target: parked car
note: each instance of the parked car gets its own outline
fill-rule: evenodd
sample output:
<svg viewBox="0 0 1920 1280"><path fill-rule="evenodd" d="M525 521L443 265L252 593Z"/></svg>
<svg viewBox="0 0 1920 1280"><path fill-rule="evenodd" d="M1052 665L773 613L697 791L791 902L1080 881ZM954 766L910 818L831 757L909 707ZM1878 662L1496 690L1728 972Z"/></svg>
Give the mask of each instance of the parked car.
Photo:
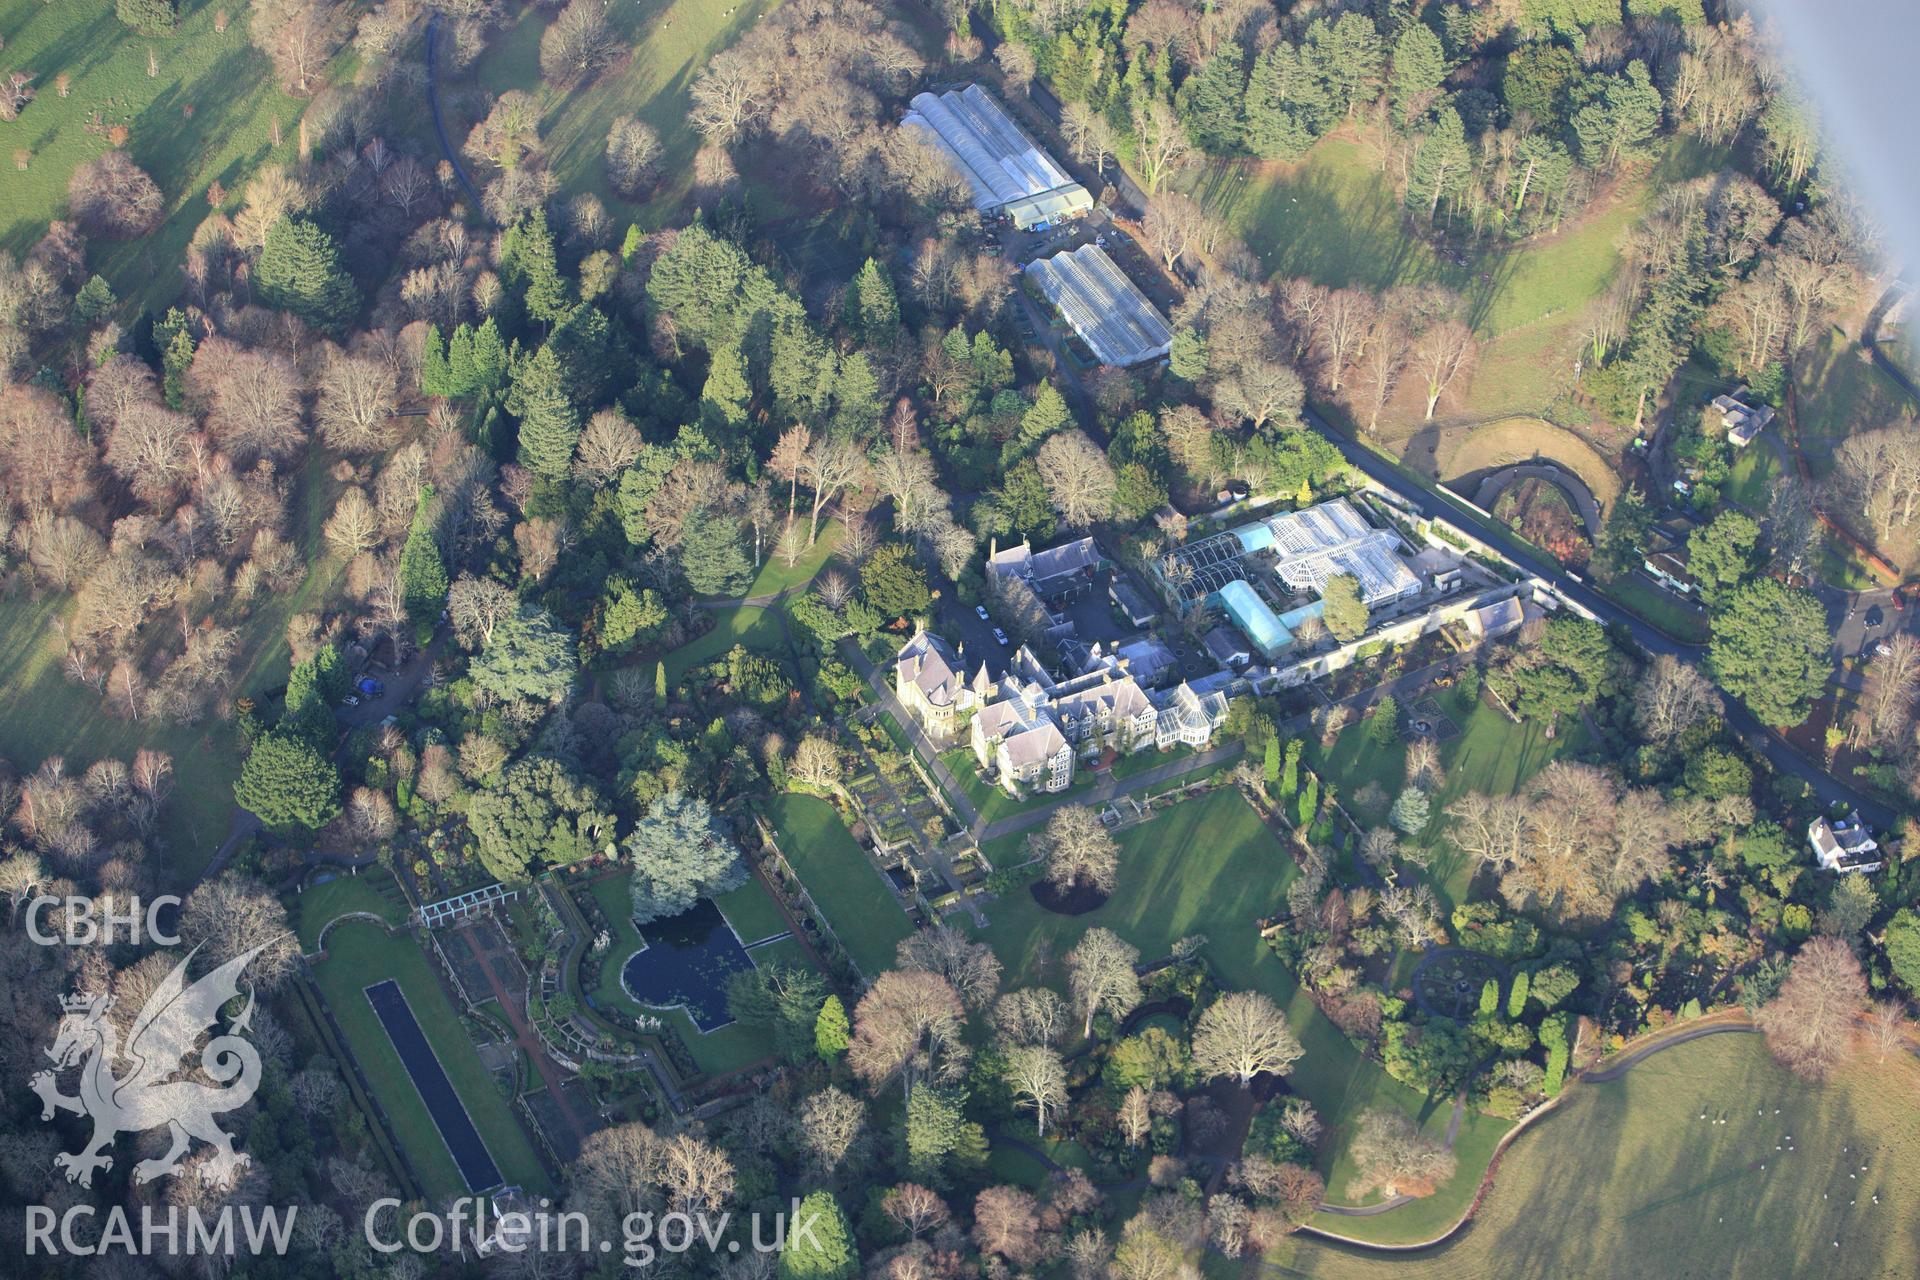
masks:
<svg viewBox="0 0 1920 1280"><path fill-rule="evenodd" d="M1010 644L1009 638L1005 632L997 626L993 628L993 634L998 644L1004 647Z"/></svg>
<svg viewBox="0 0 1920 1280"><path fill-rule="evenodd" d="M1684 496L1692 493L1692 486L1686 480L1676 479L1672 486L1674 491Z"/></svg>
<svg viewBox="0 0 1920 1280"><path fill-rule="evenodd" d="M990 621L990 613L984 605L976 605L974 610L978 618L984 622Z"/></svg>
<svg viewBox="0 0 1920 1280"><path fill-rule="evenodd" d="M1879 641L1875 643L1873 650L1875 656L1880 657L1888 657L1892 652L1890 645L1884 641Z"/></svg>
<svg viewBox="0 0 1920 1280"><path fill-rule="evenodd" d="M360 706L360 700L358 696L349 693L343 700L343 706L349 708Z"/></svg>

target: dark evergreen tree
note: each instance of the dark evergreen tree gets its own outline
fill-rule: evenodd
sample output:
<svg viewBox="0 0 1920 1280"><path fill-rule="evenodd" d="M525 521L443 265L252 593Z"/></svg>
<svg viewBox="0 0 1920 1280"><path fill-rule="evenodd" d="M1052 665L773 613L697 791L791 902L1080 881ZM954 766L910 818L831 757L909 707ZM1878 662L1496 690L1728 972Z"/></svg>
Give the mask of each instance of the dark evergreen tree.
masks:
<svg viewBox="0 0 1920 1280"><path fill-rule="evenodd" d="M253 277L259 296L267 305L291 312L317 329L337 336L356 316L362 302L357 288L341 264L338 248L329 234L313 222L296 218L281 218L269 232Z"/></svg>
<svg viewBox="0 0 1920 1280"><path fill-rule="evenodd" d="M900 321L899 305L894 286L885 268L876 259L868 258L856 275L846 295L844 319L847 327L861 339L863 346L881 346L890 341L897 331Z"/></svg>
<svg viewBox="0 0 1920 1280"><path fill-rule="evenodd" d="M399 570L403 598L409 619L413 625L416 643L424 646L429 641L447 598L449 578L433 532L432 510L433 486L427 485L419 497L409 533L400 557Z"/></svg>
<svg viewBox="0 0 1920 1280"><path fill-rule="evenodd" d="M1245 148L1247 125L1245 106L1247 79L1244 51L1238 43L1228 42L1182 85L1178 100L1180 116L1192 141L1211 156L1239 155Z"/></svg>
<svg viewBox="0 0 1920 1280"><path fill-rule="evenodd" d="M453 378L447 345L436 326L429 325L423 339L419 383L422 394L432 397L445 398L455 394ZM468 356L470 364L470 345Z"/></svg>
<svg viewBox="0 0 1920 1280"><path fill-rule="evenodd" d="M511 295L520 298L529 317L546 325L552 325L564 316L569 305L567 282L559 270L554 238L544 210L536 210L524 216L503 234L500 254L502 282Z"/></svg>
<svg viewBox="0 0 1920 1280"><path fill-rule="evenodd" d="M537 475L554 481L566 477L581 431L581 419L566 389L566 380L559 361L551 346L543 346L531 357L522 361L515 372L508 407L520 420L517 460Z"/></svg>
<svg viewBox="0 0 1920 1280"><path fill-rule="evenodd" d="M710 510L697 513L686 521L680 555L681 569L695 593L713 595L738 595L746 591L753 581L753 569L745 552L738 521Z"/></svg>

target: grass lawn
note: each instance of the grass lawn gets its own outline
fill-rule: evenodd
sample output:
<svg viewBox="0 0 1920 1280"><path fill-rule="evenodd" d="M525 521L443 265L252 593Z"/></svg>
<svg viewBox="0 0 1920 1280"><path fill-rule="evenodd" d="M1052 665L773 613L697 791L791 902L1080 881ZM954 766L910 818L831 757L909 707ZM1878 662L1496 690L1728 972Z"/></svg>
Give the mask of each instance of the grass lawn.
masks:
<svg viewBox="0 0 1920 1280"><path fill-rule="evenodd" d="M817 576L839 543L842 527L839 522L830 520L823 526L817 539L791 566L783 558L770 552L746 594L750 597L769 595L805 586Z"/></svg>
<svg viewBox="0 0 1920 1280"><path fill-rule="evenodd" d="M1323 1171L1330 1173L1330 1197L1337 1199L1345 1177L1344 1140L1362 1109L1387 1105L1445 1126L1446 1101L1431 1104L1364 1057L1300 990L1293 975L1259 937L1258 921L1283 905L1285 889L1299 868L1237 792L1223 790L1179 804L1152 821L1122 833L1119 887L1105 905L1084 915L1069 917L1047 912L1023 889L988 906L989 925L984 936L1006 968L1008 989L1037 983L1065 989L1064 956L1089 927L1111 928L1139 949L1143 962L1166 955L1174 941L1197 932L1209 939L1204 953L1223 990L1262 990L1284 1009L1306 1052L1287 1080L1292 1089L1310 1099L1336 1134L1323 1155ZM1480 1171L1463 1161L1461 1174L1441 1193L1469 1199Z"/></svg>
<svg viewBox="0 0 1920 1280"><path fill-rule="evenodd" d="M1575 434L1541 419L1521 417L1494 422L1476 428L1451 447L1439 465L1440 476L1451 479L1499 466L1542 458L1557 462L1574 472L1587 486L1604 513L1620 491L1619 477L1605 457Z"/></svg>
<svg viewBox="0 0 1920 1280"><path fill-rule="evenodd" d="M1831 328L1811 342L1794 367L1797 423L1802 450L1816 478L1832 471L1834 449L1850 434L1891 424L1916 409L1913 401L1895 381L1865 357L1866 353L1840 330Z"/></svg>
<svg viewBox="0 0 1920 1280"><path fill-rule="evenodd" d="M1731 467L1728 481L1723 490L1724 497L1758 515L1764 515L1770 504L1773 492L1783 478L1779 460L1772 450L1761 442L1737 451Z"/></svg>
<svg viewBox="0 0 1920 1280"><path fill-rule="evenodd" d="M712 612L715 624L709 632L665 655L664 659L669 686L677 685L690 670L724 657L736 644L767 653L779 653L786 648L785 632L777 610L755 606L744 605Z"/></svg>
<svg viewBox="0 0 1920 1280"><path fill-rule="evenodd" d="M682 1009L661 1009L643 1005L628 996L619 979L627 957L640 948L642 940L632 921L629 882L625 875L610 875L591 882L591 894L612 925L613 940L592 994L599 1003L635 1014L659 1017L677 1030L704 1074L719 1075L757 1062L771 1053L771 1043L759 1030L738 1022L703 1034ZM768 914L778 921L778 909L756 880L714 901L742 941L752 941L780 931L785 925L768 926ZM763 951L754 953L757 965L774 959Z"/></svg>
<svg viewBox="0 0 1920 1280"><path fill-rule="evenodd" d="M912 923L898 905L880 872L871 864L827 800L795 794L782 794L769 800L767 813L779 837L780 847L831 928L863 973L871 977L893 966L896 945L913 931Z"/></svg>
<svg viewBox="0 0 1920 1280"><path fill-rule="evenodd" d="M1436 843L1436 855L1426 874L1447 912L1464 900L1475 870L1462 854L1437 840L1444 808L1470 789L1494 795L1510 795L1565 750L1575 750L1586 740L1585 728L1576 721L1562 721L1555 738L1548 739L1544 725L1532 721L1516 726L1497 710L1477 699L1469 705L1456 688L1439 692L1436 701L1462 732L1440 746L1445 781L1432 798L1433 821L1428 828L1429 843ZM1323 778L1337 784L1342 802L1363 824L1384 814L1367 815L1354 806L1355 796L1370 783L1378 785L1389 803L1404 785L1406 747L1401 741L1382 748L1371 736L1369 721L1350 725L1327 751L1316 740L1309 738L1303 757Z"/></svg>
<svg viewBox="0 0 1920 1280"><path fill-rule="evenodd" d="M1621 606L1665 632L1685 642L1700 643L1709 638L1708 622L1705 613L1688 605L1681 597L1656 584L1641 572L1626 573L1600 587L1602 592Z"/></svg>
<svg viewBox="0 0 1920 1280"><path fill-rule="evenodd" d="M690 86L709 58L735 41L741 32L776 6L779 0L747 0L727 7L710 0L637 0L608 7L609 20L631 50L630 58L585 85L566 90L545 88L539 73L539 42L552 10L528 5L511 25L497 33L467 79L493 95L515 88L533 93L543 103L542 135L550 169L566 193L592 192L604 202L616 224L632 221L650 229L662 225L691 187L693 156L701 141L686 121ZM635 115L657 131L663 150L658 169L666 176L650 200L640 205L619 198L606 183L604 145L614 118ZM448 121L457 145L463 139L472 119Z"/></svg>
<svg viewBox="0 0 1920 1280"><path fill-rule="evenodd" d="M431 1200L466 1193L465 1185L446 1146L364 992L364 987L388 978L396 980L506 1181L540 1193L551 1189L546 1173L501 1091L482 1064L424 952L408 934L391 935L368 921L347 921L329 935L329 958L314 968L314 976L388 1118L400 1144L422 1180Z"/></svg>
<svg viewBox="0 0 1920 1280"><path fill-rule="evenodd" d="M1757 1035L1723 1035L1677 1047L1643 1062L1617 1082L1574 1086L1563 1104L1512 1144L1470 1229L1445 1246L1392 1260L1393 1274L1416 1278L1708 1276L1892 1276L1920 1274L1920 1237L1910 1227L1910 1209L1920 1188L1920 1110L1913 1106L1920 1068L1904 1053L1881 1065L1866 1051L1826 1087L1807 1087L1773 1064ZM1358 1280L1383 1274L1382 1260L1296 1235L1267 1259L1286 1274ZM1343 1224L1386 1224L1411 1209ZM1794 1151L1774 1150L1791 1133Z"/></svg>
<svg viewBox="0 0 1920 1280"><path fill-rule="evenodd" d="M398 885L384 868L375 865L356 875L337 874L331 879L306 887L295 900L298 934L303 951L310 954L317 947L321 930L331 921L343 915L361 912L372 913L391 924L402 924L408 916L408 908Z"/></svg>
<svg viewBox="0 0 1920 1280"><path fill-rule="evenodd" d="M166 217L155 233L134 241L90 243L88 265L112 283L129 320L143 306L158 308L175 295L190 235L209 213L206 190L217 179L230 193L227 209L237 209L245 182L263 166L296 160L299 119L309 104L281 93L269 60L249 43L247 6L189 0L173 35L149 38L120 24L112 0L0 0L1 68L33 74L38 95L12 124L0 125L0 143L9 155L5 200L0 200L0 248L22 254L64 210L68 180L78 167L110 149L103 129L122 124L130 131L126 151L156 181L166 200ZM32 153L26 172L17 172L11 155L21 148ZM232 17L224 32L215 31L216 14L224 8ZM71 76L68 96L59 95L57 77ZM332 72L342 74L353 56L337 58ZM281 144L272 143L274 122L281 127ZM149 51L158 73L148 76Z"/></svg>

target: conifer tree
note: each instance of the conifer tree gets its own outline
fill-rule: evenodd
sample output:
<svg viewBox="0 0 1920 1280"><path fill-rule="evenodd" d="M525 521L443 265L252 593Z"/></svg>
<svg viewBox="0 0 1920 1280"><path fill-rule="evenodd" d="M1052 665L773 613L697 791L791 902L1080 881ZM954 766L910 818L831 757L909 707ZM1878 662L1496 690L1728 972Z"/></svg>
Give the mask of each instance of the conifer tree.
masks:
<svg viewBox="0 0 1920 1280"><path fill-rule="evenodd" d="M530 358L522 362L515 373L508 408L520 419L517 460L537 475L554 481L567 476L581 430L580 418L566 390L564 373L551 346L543 346Z"/></svg>
<svg viewBox="0 0 1920 1280"><path fill-rule="evenodd" d="M338 249L328 232L305 219L283 218L270 229L253 278L261 300L270 306L291 312L315 328L334 335L342 332L358 311L361 302L358 290L341 264Z"/></svg>
<svg viewBox="0 0 1920 1280"><path fill-rule="evenodd" d="M186 371L192 362L196 348L195 340L183 322L172 336L163 353L163 392L169 408L179 412L184 405Z"/></svg>
<svg viewBox="0 0 1920 1280"><path fill-rule="evenodd" d="M893 284L885 268L876 259L868 258L856 275L846 295L844 320L848 327L860 337L864 345L882 345L894 335L900 322L899 304Z"/></svg>
<svg viewBox="0 0 1920 1280"><path fill-rule="evenodd" d="M467 394L492 394L506 387L511 365L511 356L495 319L490 317L471 333L471 386Z"/></svg>
<svg viewBox="0 0 1920 1280"><path fill-rule="evenodd" d="M432 530L431 505L434 489L428 484L418 500L411 527L400 557L399 570L403 596L408 616L413 625L417 644L425 645L429 641L448 594L449 578Z"/></svg>
<svg viewBox="0 0 1920 1280"><path fill-rule="evenodd" d="M503 283L523 300L528 316L550 326L563 317L569 306L567 283L559 270L554 238L544 210L536 209L511 227L503 238L501 256Z"/></svg>
<svg viewBox="0 0 1920 1280"><path fill-rule="evenodd" d="M850 1025L844 1005L838 996L829 994L825 999L816 1017L814 1032L816 1050L821 1059L830 1063L848 1048L850 1041Z"/></svg>
<svg viewBox="0 0 1920 1280"><path fill-rule="evenodd" d="M423 339L419 383L422 394L432 397L445 398L455 395L447 345L443 340L437 326L429 324Z"/></svg>

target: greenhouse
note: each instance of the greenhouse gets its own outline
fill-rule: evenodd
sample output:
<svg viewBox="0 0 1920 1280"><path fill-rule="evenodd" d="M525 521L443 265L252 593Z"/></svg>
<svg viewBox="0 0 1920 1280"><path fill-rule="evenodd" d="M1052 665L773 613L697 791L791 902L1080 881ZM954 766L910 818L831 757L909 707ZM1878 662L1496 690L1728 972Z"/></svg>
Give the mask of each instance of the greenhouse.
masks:
<svg viewBox="0 0 1920 1280"><path fill-rule="evenodd" d="M902 123L924 132L950 157L973 191L973 206L982 213L1003 211L1021 228L1083 214L1093 206L1091 196L1021 130L994 98L977 85L968 85L964 90L916 94Z"/></svg>
<svg viewBox="0 0 1920 1280"><path fill-rule="evenodd" d="M1171 332L1165 319L1102 249L1094 244L1031 262L1025 271L1102 364L1124 367L1167 355L1171 345Z"/></svg>

